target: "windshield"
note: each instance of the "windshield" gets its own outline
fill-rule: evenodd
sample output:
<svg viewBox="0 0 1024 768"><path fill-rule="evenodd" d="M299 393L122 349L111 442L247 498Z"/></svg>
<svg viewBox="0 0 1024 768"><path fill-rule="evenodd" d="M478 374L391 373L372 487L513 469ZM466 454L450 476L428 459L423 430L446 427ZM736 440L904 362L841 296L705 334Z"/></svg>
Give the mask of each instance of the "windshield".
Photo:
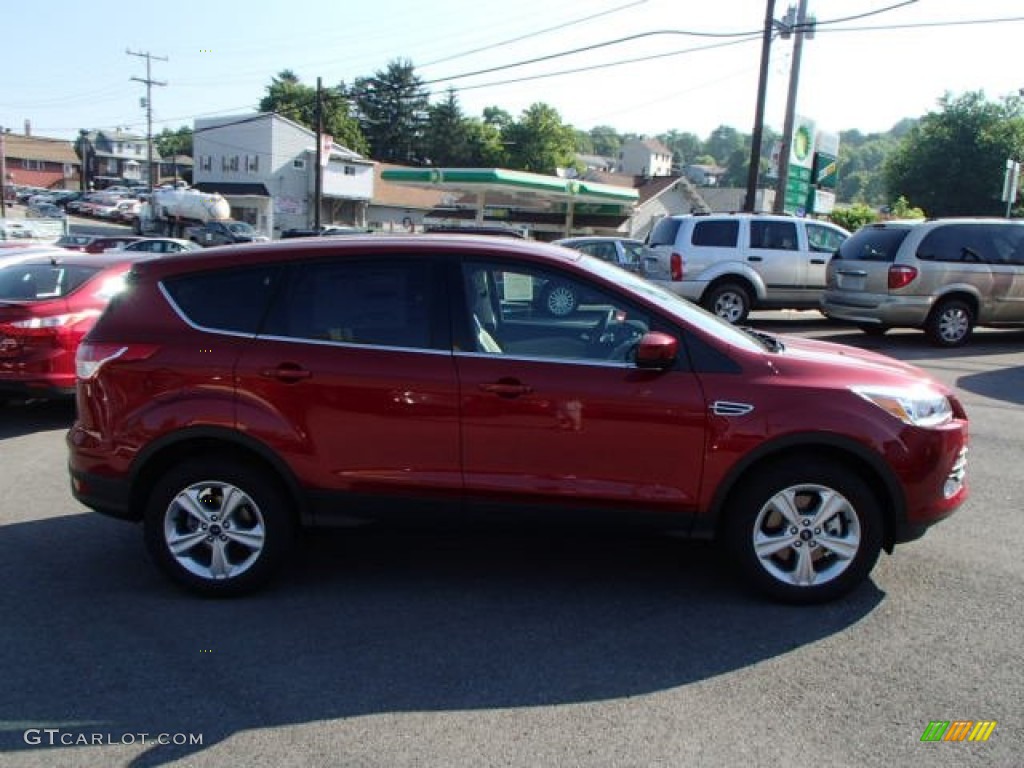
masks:
<svg viewBox="0 0 1024 768"><path fill-rule="evenodd" d="M654 303L678 320L716 337L729 344L751 351L764 352L765 345L743 331L687 300L637 275L612 264L587 255L582 255L581 259L592 271L624 287Z"/></svg>
<svg viewBox="0 0 1024 768"><path fill-rule="evenodd" d="M233 234L254 235L257 234L252 226L245 222L234 222L226 226Z"/></svg>

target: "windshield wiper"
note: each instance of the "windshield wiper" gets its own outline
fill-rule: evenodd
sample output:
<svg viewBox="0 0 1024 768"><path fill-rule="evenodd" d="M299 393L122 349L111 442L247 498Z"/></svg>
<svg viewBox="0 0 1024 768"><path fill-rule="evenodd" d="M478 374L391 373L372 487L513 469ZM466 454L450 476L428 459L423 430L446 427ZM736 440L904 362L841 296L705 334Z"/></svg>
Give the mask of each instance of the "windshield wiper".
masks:
<svg viewBox="0 0 1024 768"><path fill-rule="evenodd" d="M777 337L757 330L748 326L744 326L739 329L758 341L768 349L773 352L779 352L784 351L785 347L781 340Z"/></svg>

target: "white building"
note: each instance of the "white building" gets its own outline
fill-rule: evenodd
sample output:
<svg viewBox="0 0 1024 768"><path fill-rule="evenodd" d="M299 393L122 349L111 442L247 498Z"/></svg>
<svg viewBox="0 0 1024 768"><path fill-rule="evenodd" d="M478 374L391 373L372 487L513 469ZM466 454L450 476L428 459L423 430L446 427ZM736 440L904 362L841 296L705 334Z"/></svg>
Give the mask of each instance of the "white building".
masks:
<svg viewBox="0 0 1024 768"><path fill-rule="evenodd" d="M665 145L656 139L646 138L627 141L621 148L619 155L618 172L647 178L672 176L672 153Z"/></svg>
<svg viewBox="0 0 1024 768"><path fill-rule="evenodd" d="M265 235L274 236L286 229L311 227L315 220L316 136L314 132L273 112L195 120L193 140L193 186L207 192L218 192L230 203L233 218L250 223ZM366 226L366 208L373 196L374 181L373 162L341 145L332 143L325 154L322 178L321 225Z"/></svg>

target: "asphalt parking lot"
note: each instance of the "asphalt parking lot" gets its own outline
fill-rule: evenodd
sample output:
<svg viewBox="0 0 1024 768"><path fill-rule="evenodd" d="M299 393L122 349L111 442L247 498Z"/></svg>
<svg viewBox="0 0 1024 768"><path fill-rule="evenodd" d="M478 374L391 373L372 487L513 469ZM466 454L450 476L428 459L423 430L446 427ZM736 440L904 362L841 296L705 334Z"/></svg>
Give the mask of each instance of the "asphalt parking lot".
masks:
<svg viewBox="0 0 1024 768"><path fill-rule="evenodd" d="M7 766L467 766L886 766L1019 766L1024 745L1024 574L1020 554L1024 549L1024 332L980 330L966 349L939 351L911 330L876 338L827 322L815 313L758 313L753 323L770 332L790 332L871 348L917 364L956 388L971 415L970 500L954 517L879 562L868 585L841 602L806 609L775 605L746 594L712 545L636 536L341 532L306 541L301 557L273 589L239 601L198 600L170 587L147 560L138 528L87 512L68 493L63 435L74 414L68 404L39 402L0 407L0 639L0 764ZM997 721L987 742L922 742L931 721Z"/></svg>

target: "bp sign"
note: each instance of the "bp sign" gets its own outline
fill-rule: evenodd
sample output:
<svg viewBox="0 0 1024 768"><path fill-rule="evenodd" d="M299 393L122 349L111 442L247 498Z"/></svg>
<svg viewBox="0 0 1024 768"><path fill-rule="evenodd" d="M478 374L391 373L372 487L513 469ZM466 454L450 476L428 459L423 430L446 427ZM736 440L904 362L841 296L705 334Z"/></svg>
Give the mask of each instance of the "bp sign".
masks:
<svg viewBox="0 0 1024 768"><path fill-rule="evenodd" d="M789 170L785 193L784 210L789 213L801 214L805 212L812 187L812 181L815 146L815 123L804 117L797 116L794 123L793 134L789 150Z"/></svg>

